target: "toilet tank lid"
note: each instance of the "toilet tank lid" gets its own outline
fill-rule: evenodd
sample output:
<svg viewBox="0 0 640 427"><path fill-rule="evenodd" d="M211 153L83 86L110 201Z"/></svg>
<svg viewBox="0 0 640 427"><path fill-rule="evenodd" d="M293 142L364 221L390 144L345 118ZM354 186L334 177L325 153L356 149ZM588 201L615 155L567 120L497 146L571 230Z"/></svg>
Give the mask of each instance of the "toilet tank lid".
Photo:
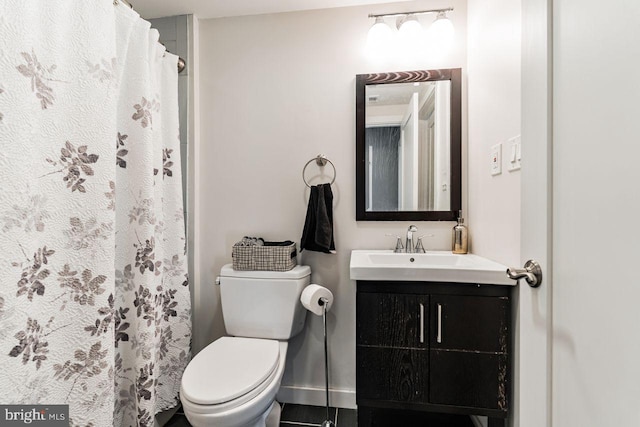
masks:
<svg viewBox="0 0 640 427"><path fill-rule="evenodd" d="M266 279L300 279L311 275L311 270L309 266L297 265L292 269L288 271L269 271L235 270L232 268L232 264L227 264L222 267L220 275L222 277L249 278Z"/></svg>

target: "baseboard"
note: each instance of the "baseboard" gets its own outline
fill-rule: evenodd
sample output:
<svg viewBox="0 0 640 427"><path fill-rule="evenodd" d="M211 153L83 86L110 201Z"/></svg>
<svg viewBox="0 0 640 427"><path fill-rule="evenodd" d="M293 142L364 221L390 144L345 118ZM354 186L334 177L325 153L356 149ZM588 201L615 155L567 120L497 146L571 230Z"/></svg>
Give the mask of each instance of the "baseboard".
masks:
<svg viewBox="0 0 640 427"><path fill-rule="evenodd" d="M321 406L325 406L325 389L321 388L290 386L281 386L276 397L277 401L281 403L288 403L306 405ZM331 407L345 408L352 409L356 409L356 399L355 390L337 389L329 389L329 402ZM470 417L475 427L486 427L486 417L472 416Z"/></svg>
<svg viewBox="0 0 640 427"><path fill-rule="evenodd" d="M295 386L281 386L277 395L277 400L282 403L288 403L308 405L319 406L324 406L326 402L325 392L324 388L303 387ZM329 389L329 402L331 407L356 409L356 399L355 390L339 389Z"/></svg>

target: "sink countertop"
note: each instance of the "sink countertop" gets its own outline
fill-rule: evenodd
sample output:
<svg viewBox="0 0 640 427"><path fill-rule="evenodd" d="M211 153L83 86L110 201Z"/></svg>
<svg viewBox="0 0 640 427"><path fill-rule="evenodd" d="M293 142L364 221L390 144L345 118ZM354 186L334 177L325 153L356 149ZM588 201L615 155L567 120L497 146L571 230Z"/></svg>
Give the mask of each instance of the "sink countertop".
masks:
<svg viewBox="0 0 640 427"><path fill-rule="evenodd" d="M450 251L428 251L424 253L395 253L391 250L353 250L351 254L350 267L350 279L355 280L414 281L450 282L487 284L513 286L517 285L517 281L508 278L506 274L506 266L474 254L454 254Z"/></svg>

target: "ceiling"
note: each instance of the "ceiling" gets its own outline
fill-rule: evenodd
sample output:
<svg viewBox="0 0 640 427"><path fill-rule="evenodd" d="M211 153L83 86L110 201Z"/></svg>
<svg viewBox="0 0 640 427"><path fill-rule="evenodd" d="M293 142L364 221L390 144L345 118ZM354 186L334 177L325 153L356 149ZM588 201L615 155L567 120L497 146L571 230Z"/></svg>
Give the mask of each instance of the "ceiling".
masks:
<svg viewBox="0 0 640 427"><path fill-rule="evenodd" d="M223 17L264 14L341 7L398 2L407 0L129 0L133 7L142 17L149 19L175 15L194 14L201 19Z"/></svg>
<svg viewBox="0 0 640 427"><path fill-rule="evenodd" d="M367 106L398 105L408 105L411 98L415 92L420 92L420 99L423 99L427 93L432 91L437 82L422 82L420 83L404 83L388 84L366 85Z"/></svg>

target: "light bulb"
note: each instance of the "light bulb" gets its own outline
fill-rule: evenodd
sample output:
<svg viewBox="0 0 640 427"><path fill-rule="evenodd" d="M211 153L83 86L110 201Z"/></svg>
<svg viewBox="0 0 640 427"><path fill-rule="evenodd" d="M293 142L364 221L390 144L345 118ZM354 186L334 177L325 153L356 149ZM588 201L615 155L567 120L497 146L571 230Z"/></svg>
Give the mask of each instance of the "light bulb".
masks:
<svg viewBox="0 0 640 427"><path fill-rule="evenodd" d="M399 44L398 48L403 57L407 57L409 58L419 54L420 51L423 47L423 42L424 34L422 26L415 15L410 14L410 15L399 17L397 24L399 29L398 36L398 40Z"/></svg>
<svg viewBox="0 0 640 427"><path fill-rule="evenodd" d="M409 15L405 17L402 17L399 21L400 25L399 28L399 32L401 39L414 40L422 34L422 28L416 16L414 15Z"/></svg>
<svg viewBox="0 0 640 427"><path fill-rule="evenodd" d="M449 49L453 43L454 35L455 31L452 23L447 17L445 12L439 12L435 20L429 28L428 33L429 38L434 46L438 46L444 49Z"/></svg>
<svg viewBox="0 0 640 427"><path fill-rule="evenodd" d="M387 25L382 17L377 17L375 23L369 30L367 38L366 52L368 56L374 59L383 59L389 56L392 47L393 33L392 29Z"/></svg>

